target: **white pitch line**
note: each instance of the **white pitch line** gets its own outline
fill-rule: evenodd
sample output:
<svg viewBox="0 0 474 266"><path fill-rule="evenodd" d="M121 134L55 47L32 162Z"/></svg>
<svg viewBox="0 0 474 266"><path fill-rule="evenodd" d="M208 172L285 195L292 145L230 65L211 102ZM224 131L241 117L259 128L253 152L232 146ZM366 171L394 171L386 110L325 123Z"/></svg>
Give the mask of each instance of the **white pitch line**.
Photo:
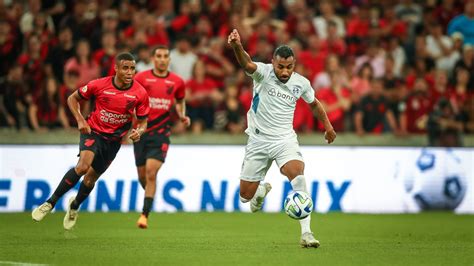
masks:
<svg viewBox="0 0 474 266"><path fill-rule="evenodd" d="M0 261L0 265L14 265L31 266L45 266L49 264L38 264L23 262L6 261Z"/></svg>

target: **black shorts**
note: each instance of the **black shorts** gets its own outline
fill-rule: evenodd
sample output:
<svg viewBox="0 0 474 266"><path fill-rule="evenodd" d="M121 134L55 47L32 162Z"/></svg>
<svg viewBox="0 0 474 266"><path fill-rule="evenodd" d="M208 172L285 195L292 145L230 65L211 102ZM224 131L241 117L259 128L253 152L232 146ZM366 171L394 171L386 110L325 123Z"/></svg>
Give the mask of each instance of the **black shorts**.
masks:
<svg viewBox="0 0 474 266"><path fill-rule="evenodd" d="M134 148L135 160L136 166L141 166L145 165L147 159L151 158L156 159L164 163L166 157L170 142L169 137L162 134L155 134L151 135L148 133L144 133L141 137L139 142L134 143Z"/></svg>
<svg viewBox="0 0 474 266"><path fill-rule="evenodd" d="M81 133L80 138L80 151L89 150L95 153L94 157L91 167L100 175L105 172L116 156L121 146L121 142L113 140L108 140L101 136L96 133L86 134Z"/></svg>

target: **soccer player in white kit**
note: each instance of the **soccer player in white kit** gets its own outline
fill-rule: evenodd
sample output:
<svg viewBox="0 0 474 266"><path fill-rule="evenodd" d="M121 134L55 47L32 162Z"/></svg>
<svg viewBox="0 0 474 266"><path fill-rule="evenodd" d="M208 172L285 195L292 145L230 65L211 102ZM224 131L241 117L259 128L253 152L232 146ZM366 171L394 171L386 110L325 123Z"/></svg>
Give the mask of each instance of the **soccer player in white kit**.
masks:
<svg viewBox="0 0 474 266"><path fill-rule="evenodd" d="M261 209L265 197L272 187L269 183L260 184L274 160L276 162L282 174L287 176L292 186L293 190L308 193L304 172L304 164L296 134L293 128L293 119L296 101L301 97L310 105L325 128L325 138L328 143L332 143L337 136L331 124L322 105L317 99L308 79L297 73L293 73L295 65L295 58L292 49L285 45L279 47L275 50L271 64L253 62L242 46L239 34L235 28L228 37L228 42L231 46L240 65L253 80L253 96L252 105L247 114L248 125L246 132L249 136L240 177L240 199L242 203L250 202L251 211L255 212ZM302 235L300 243L302 247L319 247L320 243L314 237L310 227L310 216L300 221Z"/></svg>

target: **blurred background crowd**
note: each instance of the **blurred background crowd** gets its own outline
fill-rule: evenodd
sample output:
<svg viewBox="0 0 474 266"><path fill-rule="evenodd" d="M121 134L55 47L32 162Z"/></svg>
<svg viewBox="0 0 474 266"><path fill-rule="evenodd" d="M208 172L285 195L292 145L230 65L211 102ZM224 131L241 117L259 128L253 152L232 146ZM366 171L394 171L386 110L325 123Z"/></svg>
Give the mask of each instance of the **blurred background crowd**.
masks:
<svg viewBox="0 0 474 266"><path fill-rule="evenodd" d="M432 146L462 146L462 134L474 134L474 0L468 0L388 0L384 1L356 0L243 0L239 1L223 0L128 0L32 0L28 1L0 0L0 126L26 130L45 131L57 128L75 128L75 122L66 105L66 99L72 92L92 79L113 74L114 56L121 51L131 51L137 57L137 72L153 68L150 52L155 45L168 45L172 51L170 69L187 81L187 96L188 113L193 122L188 130L175 123L174 134L188 131L198 134L204 131L228 132L232 134L242 133L246 126L245 115L251 104L252 96L252 82L239 67L227 42L227 36L234 27L240 32L244 46L254 61L270 63L273 51L279 44L287 44L294 49L297 62L296 71L311 80L317 97L324 105L331 121L337 132L353 132L359 135L389 133L402 137L408 134L426 134ZM306 103L299 100L295 114L294 126L297 131L309 133L323 130ZM91 107L86 106L83 111L86 115Z"/></svg>

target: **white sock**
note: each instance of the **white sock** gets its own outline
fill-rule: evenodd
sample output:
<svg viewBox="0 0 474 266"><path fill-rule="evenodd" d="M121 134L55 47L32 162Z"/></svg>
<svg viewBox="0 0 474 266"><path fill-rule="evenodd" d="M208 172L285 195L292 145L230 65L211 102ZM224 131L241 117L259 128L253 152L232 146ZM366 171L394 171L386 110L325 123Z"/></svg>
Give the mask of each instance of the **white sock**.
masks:
<svg viewBox="0 0 474 266"><path fill-rule="evenodd" d="M302 175L300 175L296 177L290 182L294 191L301 191L307 193L309 196L309 193L307 189L305 177ZM305 218L299 221L300 222L301 230L302 234L309 232L312 232L310 226L311 219L311 215L310 215Z"/></svg>
<svg viewBox="0 0 474 266"><path fill-rule="evenodd" d="M264 186L260 184L259 185L257 188L256 192L253 197L252 199L253 199L257 197L262 197L264 196L266 191ZM240 200L242 203L246 203L250 201L251 199L246 199L239 195L240 199Z"/></svg>
<svg viewBox="0 0 474 266"><path fill-rule="evenodd" d="M243 203L246 203L250 201L249 199L243 198L242 196L238 196L240 197L240 201Z"/></svg>

